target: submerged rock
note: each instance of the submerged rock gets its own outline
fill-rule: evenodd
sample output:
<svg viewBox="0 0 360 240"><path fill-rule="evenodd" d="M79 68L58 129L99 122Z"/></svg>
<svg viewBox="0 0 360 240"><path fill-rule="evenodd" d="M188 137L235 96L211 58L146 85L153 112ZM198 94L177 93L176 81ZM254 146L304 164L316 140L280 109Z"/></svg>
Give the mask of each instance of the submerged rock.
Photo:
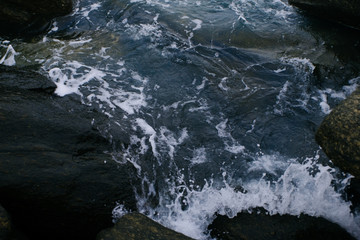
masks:
<svg viewBox="0 0 360 240"><path fill-rule="evenodd" d="M153 240L190 240L192 239L182 234L169 229L165 227L145 216L139 213L130 213L132 214L127 214L120 218L114 227L102 231L97 235L97 240L138 240L142 239Z"/></svg>
<svg viewBox="0 0 360 240"><path fill-rule="evenodd" d="M48 25L50 20L55 17L65 15L71 12L73 7L73 0L34 0L30 1L26 0L12 0L10 1L0 1L0 32L22 33L27 32L35 32L44 30Z"/></svg>
<svg viewBox="0 0 360 240"><path fill-rule="evenodd" d="M100 230L112 225L112 209L119 203L124 205L128 209L137 209L132 185L136 179L136 172L133 166L129 164L117 164L109 153L113 149L108 140L97 130L97 126L106 118L95 110L83 105L73 96L62 98L49 94L51 83L46 84L43 76L32 71L25 73L22 69L10 68L0 68L0 130L1 134L0 143L0 202L13 217L14 225L31 239L93 239ZM20 85L26 78L33 83Z"/></svg>
<svg viewBox="0 0 360 240"><path fill-rule="evenodd" d="M317 17L327 18L328 19L338 21L347 25L354 26L352 27L360 28L360 1L354 0L288 0L290 4L300 8L313 15Z"/></svg>
<svg viewBox="0 0 360 240"><path fill-rule="evenodd" d="M345 100L332 110L330 114L326 116L316 133L316 139L319 144L327 155L333 162L333 163L344 171L349 172L357 178L360 178L360 88L354 92Z"/></svg>
<svg viewBox="0 0 360 240"><path fill-rule="evenodd" d="M279 239L296 240L317 240L321 239L334 240L343 239L341 240L354 239L351 235L337 225L322 218L312 217L304 215L298 216L282 215L276 215L270 216L263 210L259 210L252 213L240 213L235 217L231 219L225 216L218 216L209 227L211 231L211 236L219 240L271 240Z"/></svg>

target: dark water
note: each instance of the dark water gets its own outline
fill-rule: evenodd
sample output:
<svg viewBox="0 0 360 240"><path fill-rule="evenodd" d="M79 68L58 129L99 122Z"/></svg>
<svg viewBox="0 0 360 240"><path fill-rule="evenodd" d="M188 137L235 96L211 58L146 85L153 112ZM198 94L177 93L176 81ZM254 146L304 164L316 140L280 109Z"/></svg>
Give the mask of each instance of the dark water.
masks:
<svg viewBox="0 0 360 240"><path fill-rule="evenodd" d="M129 144L114 143L114 158L120 164L128 161L134 164L143 183L142 189L136 189L139 210L167 226L195 238L208 239L206 229L216 213L234 216L238 212L260 206L272 213L297 215L301 213L324 217L339 224L360 239L359 217L350 212L350 204L340 196L350 176L333 167L314 140L315 129L336 104L350 94L360 81L359 72L359 35L357 31L303 16L284 0L198 0L173 1L169 0L87 0L80 3L72 15L58 18L45 36L25 42L20 40L2 41L0 63L19 66L40 64L58 86L57 93L61 96L73 93L81 95L84 104L93 105L109 116L109 126L119 124L126 134ZM120 205L114 211L115 219L127 211ZM103 133L115 138L112 131Z"/></svg>

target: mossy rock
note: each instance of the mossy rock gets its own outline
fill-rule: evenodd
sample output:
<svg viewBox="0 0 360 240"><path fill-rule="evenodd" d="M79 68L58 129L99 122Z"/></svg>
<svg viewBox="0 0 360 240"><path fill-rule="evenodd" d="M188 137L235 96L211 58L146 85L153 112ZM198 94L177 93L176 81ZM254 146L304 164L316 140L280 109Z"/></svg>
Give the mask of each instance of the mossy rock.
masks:
<svg viewBox="0 0 360 240"><path fill-rule="evenodd" d="M156 222L145 216L139 213L131 213L125 215L116 223L114 227L104 230L97 235L97 240L137 240L141 239L152 240L190 240L192 239L182 234L169 229Z"/></svg>
<svg viewBox="0 0 360 240"><path fill-rule="evenodd" d="M327 155L333 162L333 163L344 171L348 172L358 178L360 177L360 89L357 89L352 95L335 107L329 115L325 117L316 134L316 139L319 144Z"/></svg>

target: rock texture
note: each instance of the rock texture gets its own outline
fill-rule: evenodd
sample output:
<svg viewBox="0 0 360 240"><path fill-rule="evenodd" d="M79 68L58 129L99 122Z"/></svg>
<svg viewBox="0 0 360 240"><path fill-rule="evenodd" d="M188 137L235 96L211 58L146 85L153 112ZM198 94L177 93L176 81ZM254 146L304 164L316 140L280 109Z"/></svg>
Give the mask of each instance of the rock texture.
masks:
<svg viewBox="0 0 360 240"><path fill-rule="evenodd" d="M73 7L73 3L72 0L34 0L30 1L26 0L9 0L5 1L0 1L0 32L16 32L21 33L25 31L40 31L45 29L49 23L50 20L55 17L65 15L71 12Z"/></svg>
<svg viewBox="0 0 360 240"><path fill-rule="evenodd" d="M322 218L319 218L302 215L300 217L287 215L275 215L271 216L266 214L265 210L257 210L252 213L240 213L235 217L231 219L225 216L218 216L209 227L211 231L211 236L219 240L278 240L282 239L293 240L317 240L321 239L334 240L345 240L354 238L337 225Z"/></svg>
<svg viewBox="0 0 360 240"><path fill-rule="evenodd" d="M337 166L343 170L350 173L359 179L360 175L360 89L357 89L352 95L335 107L329 115L327 115L316 132L316 139L319 144L327 155L333 162Z"/></svg>
<svg viewBox="0 0 360 240"><path fill-rule="evenodd" d="M360 28L360 1L356 0L288 0L290 4L291 4L300 8L317 17L327 18L328 19L338 21L345 24L358 28Z"/></svg>
<svg viewBox="0 0 360 240"><path fill-rule="evenodd" d="M55 86L45 77L33 71L7 67L0 67L0 130L1 134L0 143L0 202L13 217L14 225L31 239L93 239L100 230L112 225L112 210L118 202L122 204L128 209L136 210L136 204L132 186L136 181L136 172L132 165L116 163L108 152L113 148L106 138L101 135L97 128L104 116L92 109L81 104L76 97L68 97L60 98L51 94Z"/></svg>
<svg viewBox="0 0 360 240"><path fill-rule="evenodd" d="M130 213L132 214L127 214L121 218L119 220L112 228L104 230L97 235L97 240L138 240L142 239L151 240L191 240L191 238L167 228L139 213Z"/></svg>

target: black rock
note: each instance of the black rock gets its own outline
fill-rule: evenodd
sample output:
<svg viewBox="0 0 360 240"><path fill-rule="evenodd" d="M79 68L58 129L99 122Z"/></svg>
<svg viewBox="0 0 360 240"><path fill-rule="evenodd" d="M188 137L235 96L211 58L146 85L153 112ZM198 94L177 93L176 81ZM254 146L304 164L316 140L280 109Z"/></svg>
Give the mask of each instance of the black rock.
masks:
<svg viewBox="0 0 360 240"><path fill-rule="evenodd" d="M100 230L112 225L112 210L118 202L128 209L136 210L136 202L132 185L136 180L136 172L132 164L119 164L115 162L110 154L112 147L111 143L97 130L102 120L106 122L107 118L95 110L80 103L76 97L71 96L62 98L49 94L48 88L44 77L34 72L25 72L17 69L9 70L0 72L0 130L1 134L0 143L0 202L12 216L14 224L31 239L93 239ZM32 81L25 87L19 85L26 80Z"/></svg>
<svg viewBox="0 0 360 240"><path fill-rule="evenodd" d="M4 239L2 240L8 239L11 234L12 230L12 225L8 214L6 210L0 205L0 239Z"/></svg>
<svg viewBox="0 0 360 240"><path fill-rule="evenodd" d="M302 9L314 16L331 20L355 27L360 29L360 2L357 0L288 0L289 3Z"/></svg>
<svg viewBox="0 0 360 240"><path fill-rule="evenodd" d="M11 67L0 65L0 87L13 88L43 92L50 93L48 94L54 93L55 89L56 89L56 85L45 76L40 74L35 70L28 68L23 68Z"/></svg>
<svg viewBox="0 0 360 240"><path fill-rule="evenodd" d="M73 5L73 0L34 0L30 1L26 0L9 0L5 1L0 1L0 33L35 33L43 31L47 28L49 24L51 19L58 16L62 16L68 14L72 11Z"/></svg>
<svg viewBox="0 0 360 240"><path fill-rule="evenodd" d="M211 231L211 236L219 240L280 240L284 239L289 240L318 240L320 239L335 240L343 239L341 240L354 239L350 234L337 225L322 218L312 217L305 215L298 216L282 215L276 215L270 216L262 209L257 209L250 213L240 213L235 217L231 219L225 216L218 215L209 228Z"/></svg>

